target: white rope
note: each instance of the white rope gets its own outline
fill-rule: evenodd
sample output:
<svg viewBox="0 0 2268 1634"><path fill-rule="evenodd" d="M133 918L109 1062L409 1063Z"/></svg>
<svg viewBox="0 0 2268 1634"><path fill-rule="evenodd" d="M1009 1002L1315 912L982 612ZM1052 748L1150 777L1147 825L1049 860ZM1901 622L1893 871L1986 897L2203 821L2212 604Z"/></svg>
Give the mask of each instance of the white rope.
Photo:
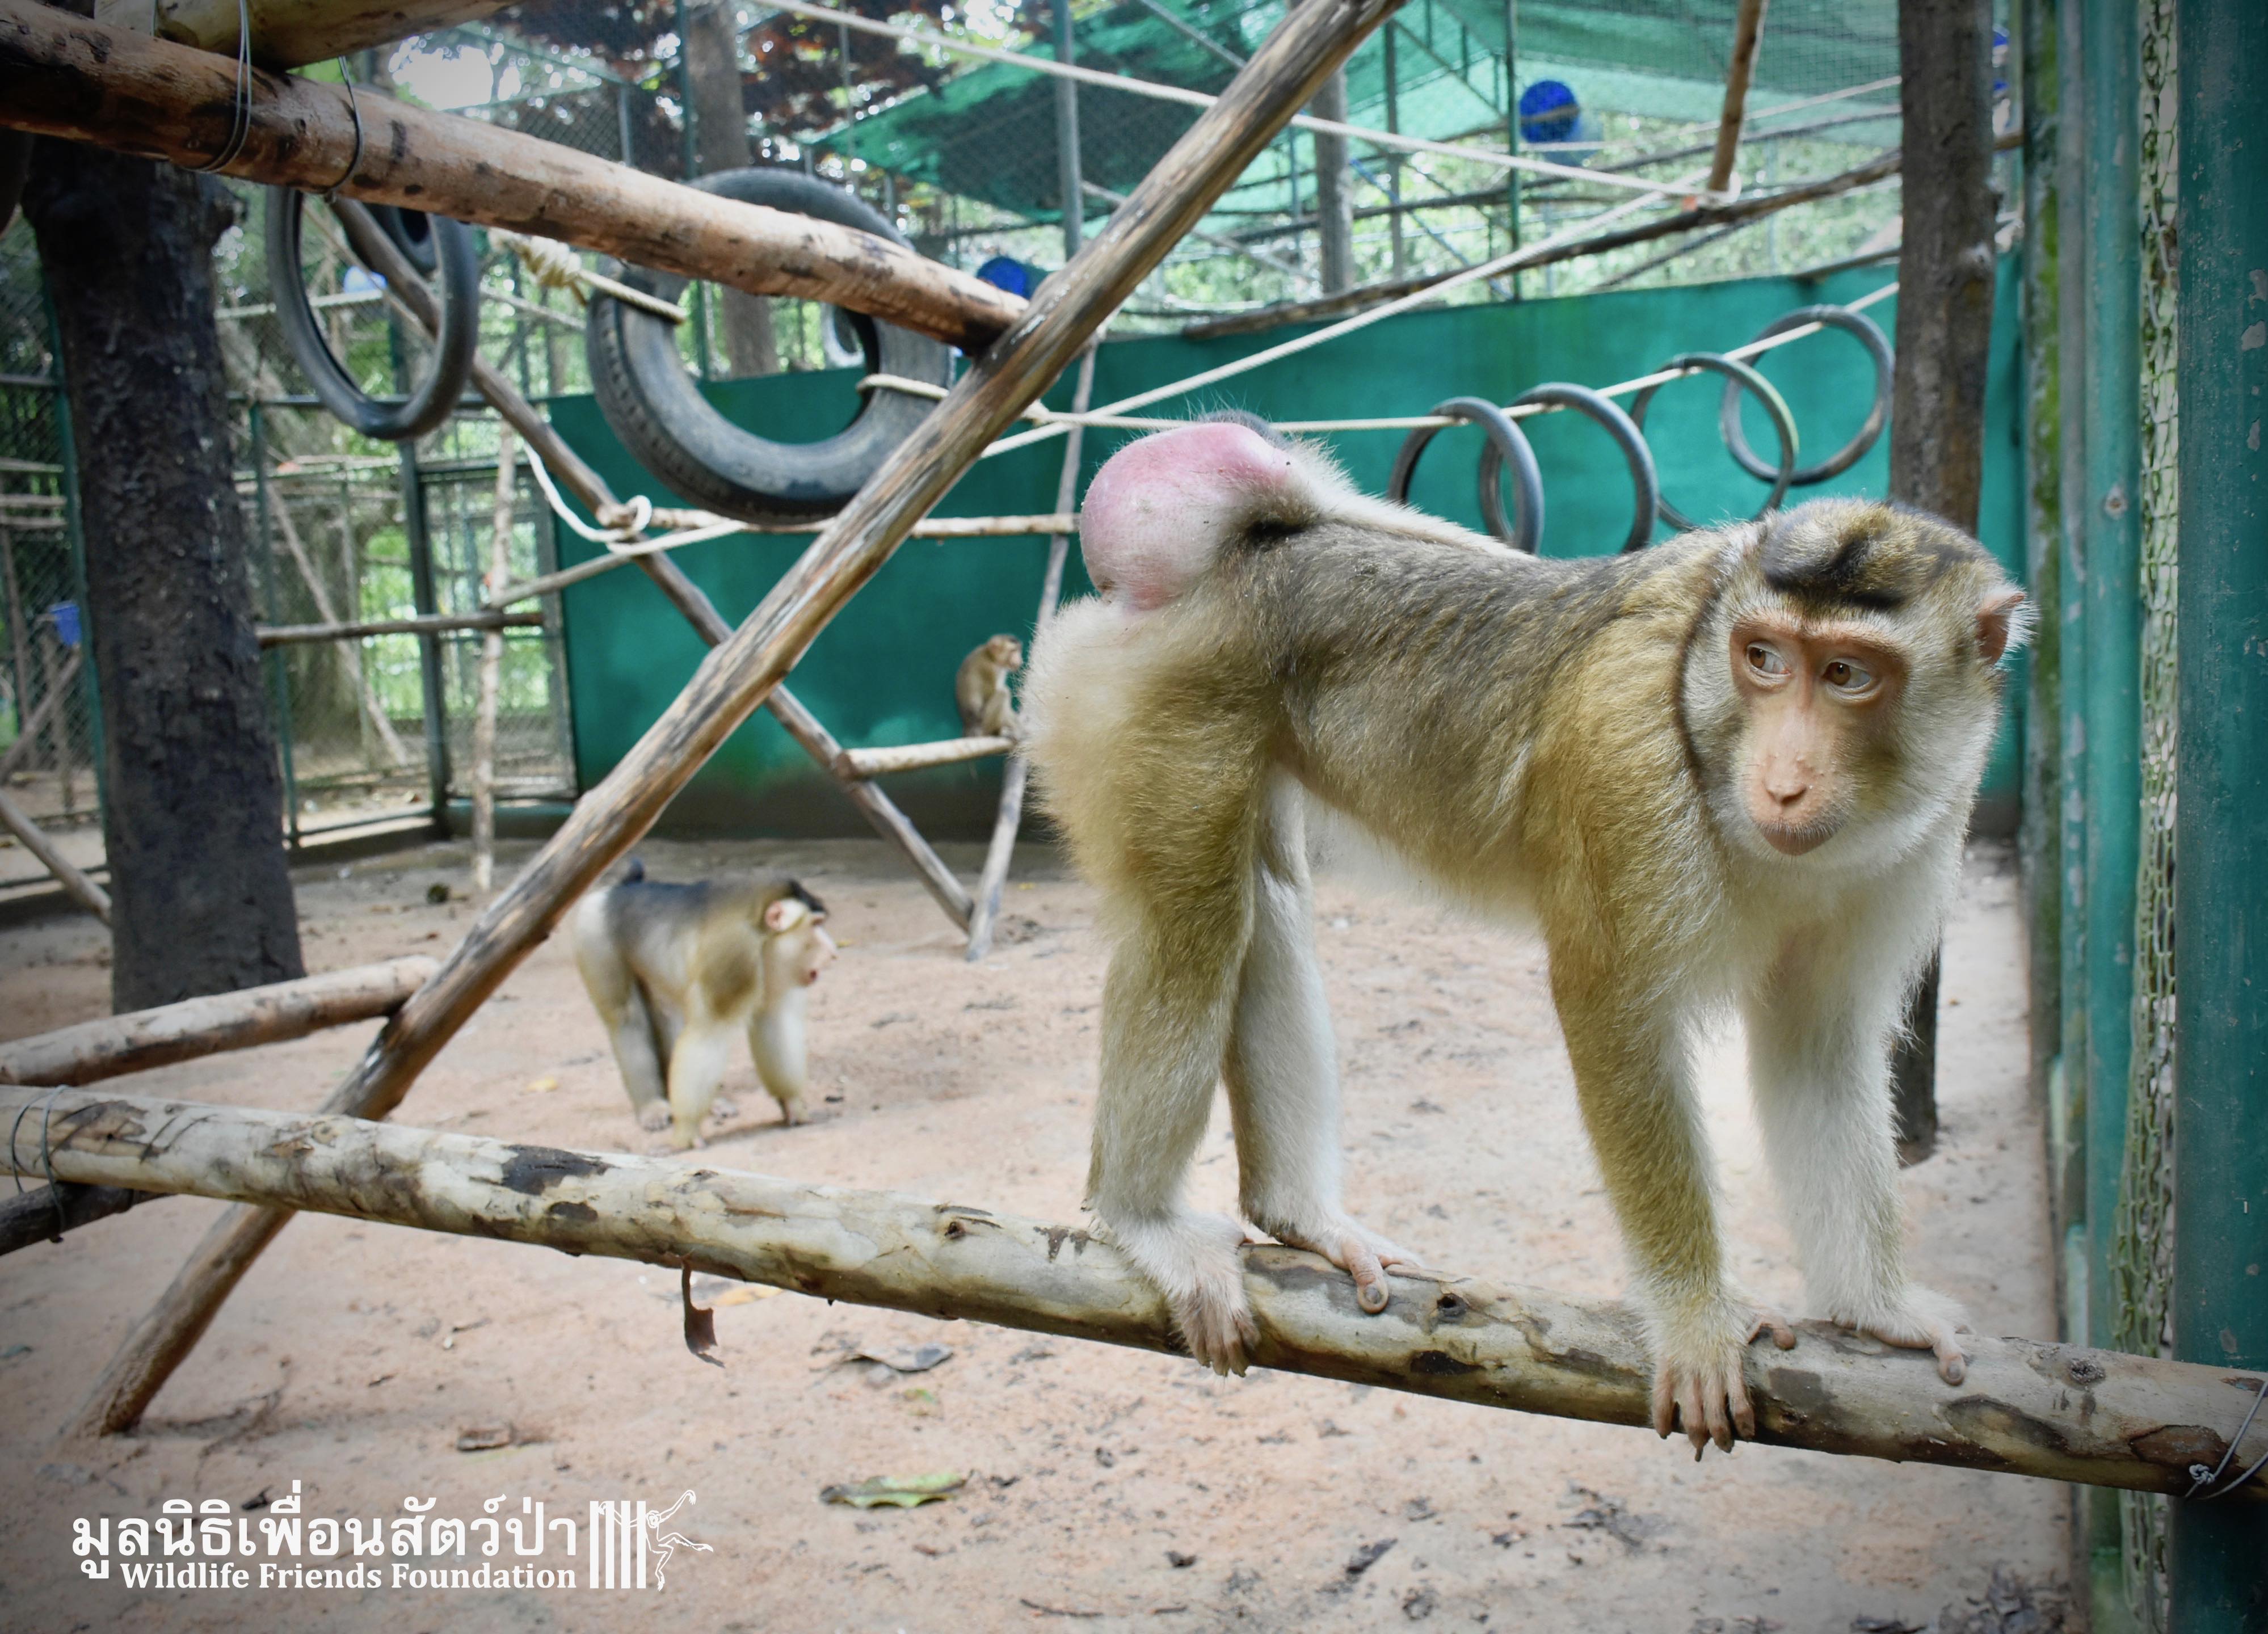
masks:
<svg viewBox="0 0 2268 1634"><path fill-rule="evenodd" d="M967 42L908 26L858 16L803 0L769 0L770 10L811 18L833 21L845 27L1102 88L1200 108L1211 107L1219 99L1206 93ZM1381 149L1444 155L1504 169L1638 190L1659 187L1658 183L1499 151L1439 142L1300 114L1288 121L1293 128L1351 138ZM1698 195L1716 202L1730 202L1737 194L1702 191Z"/></svg>
<svg viewBox="0 0 2268 1634"><path fill-rule="evenodd" d="M573 247L554 240L495 228L490 230L490 241L514 251L539 285L576 294L579 299L585 288L593 289L674 324L686 322L688 315L679 305L584 267Z"/></svg>

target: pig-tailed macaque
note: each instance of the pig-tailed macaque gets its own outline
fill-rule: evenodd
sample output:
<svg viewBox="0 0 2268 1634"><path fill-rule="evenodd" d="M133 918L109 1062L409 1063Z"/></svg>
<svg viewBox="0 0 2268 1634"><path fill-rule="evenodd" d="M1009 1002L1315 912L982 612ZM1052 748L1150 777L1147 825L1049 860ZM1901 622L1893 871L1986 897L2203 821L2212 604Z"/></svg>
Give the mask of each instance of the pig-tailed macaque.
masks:
<svg viewBox="0 0 2268 1634"><path fill-rule="evenodd" d="M1302 803L1319 800L1467 907L1540 930L1586 1123L1624 1234L1653 1359L1653 1424L1727 1448L1754 1428L1742 1352L1759 1333L1795 1340L1731 1283L1690 1061L1697 1027L1728 1010L1745 1017L1755 1102L1815 1307L1890 1344L1931 1350L1949 1383L1966 1371L1955 1306L1907 1279L1887 1072L1902 1001L1940 932L1999 704L1999 660L2026 632L2024 598L1976 542L1938 519L1877 504L1829 500L1615 557L1539 560L1354 489L1323 455L1226 419L1148 436L1113 457L1088 489L1079 537L1099 596L1065 608L1039 639L1027 694L1030 744L1049 806L1103 900L1111 936L1089 1197L1114 1240L1167 1296L1192 1353L1218 1370L1241 1370L1256 1334L1237 1262L1240 1224L1188 1208L1182 1185L1218 1080L1227 1086L1248 1219L1350 1271L1363 1310L1386 1308L1388 1271L1412 1256L1355 1223L1341 1203L1338 1074L1313 939Z"/></svg>
<svg viewBox="0 0 2268 1634"><path fill-rule="evenodd" d="M1020 723L1007 678L1024 665L1023 644L1012 635L995 635L966 656L958 668L955 684L956 701L964 733L974 735L1016 737L1020 732Z"/></svg>
<svg viewBox="0 0 2268 1634"><path fill-rule="evenodd" d="M667 1129L679 1150L702 1145L702 1125L714 1106L731 1115L716 1096L735 1037L745 1036L759 1077L790 1125L803 1122L806 1076L806 990L836 955L822 903L796 881L785 878L673 885L648 880L636 861L620 883L592 892L577 908L571 931L577 965L609 1036L638 1123L652 1132Z"/></svg>

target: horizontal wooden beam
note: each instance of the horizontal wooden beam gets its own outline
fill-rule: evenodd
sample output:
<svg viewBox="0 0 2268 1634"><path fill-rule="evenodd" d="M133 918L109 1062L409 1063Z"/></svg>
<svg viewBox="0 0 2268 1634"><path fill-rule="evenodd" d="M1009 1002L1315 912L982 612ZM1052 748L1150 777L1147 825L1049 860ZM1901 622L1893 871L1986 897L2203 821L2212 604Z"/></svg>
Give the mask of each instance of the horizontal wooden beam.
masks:
<svg viewBox="0 0 2268 1634"><path fill-rule="evenodd" d="M317 1031L392 1014L438 967L431 957L413 955L113 1016L0 1045L0 1084L77 1086L199 1057L302 1037Z"/></svg>
<svg viewBox="0 0 2268 1634"><path fill-rule="evenodd" d="M711 1272L822 1298L1161 1351L1178 1350L1161 1298L1109 1248L1083 1230L950 1203L807 1184L659 1159L529 1145L343 1117L272 1112L86 1090L0 1089L0 1126L19 1130L8 1158L13 1167L91 1183L198 1195ZM1962 1386L1943 1384L1928 1353L1896 1350L1820 1323L1799 1323L1794 1350L1752 1349L1747 1368L1763 1442L1898 1461L1929 1462L2141 1490L2188 1492L2192 1464L2217 1464L2266 1376L2082 1348L1977 1336ZM1647 1421L1648 1367L1639 1321L1621 1304L1465 1279L1395 1278L1385 1313L1362 1314L1348 1277L1307 1252L1263 1245L1244 1249L1244 1282L1260 1325L1256 1365L1498 1408L1636 1426ZM2257 1502L2268 1490L2257 1477L2231 1498ZM2245 1457L2268 1445L2268 1423L2247 1440Z"/></svg>
<svg viewBox="0 0 2268 1634"><path fill-rule="evenodd" d="M1014 747L1014 740L1001 736L971 736L925 743L870 748L854 748L840 751L834 763L838 775L848 777L865 778L979 759L1008 753Z"/></svg>
<svg viewBox="0 0 2268 1634"><path fill-rule="evenodd" d="M357 91L254 70L250 79L250 127L220 173L239 178L410 208L563 241L639 265L725 283L755 294L795 296L837 304L978 352L1017 320L1027 306L1019 298L872 233L728 200L492 123L412 107L365 87ZM200 167L227 152L239 104L234 61L85 19L33 0L0 0L0 124Z"/></svg>
<svg viewBox="0 0 2268 1634"><path fill-rule="evenodd" d="M511 0L248 0L253 59L265 68L282 69L328 59L406 37L482 18L503 8ZM166 40L233 56L240 33L239 0L98 0L94 13L102 21L147 32L154 12L157 35Z"/></svg>
<svg viewBox="0 0 2268 1634"><path fill-rule="evenodd" d="M350 639L398 634L413 635L542 626L545 615L540 611L515 612L483 608L470 613L423 615L407 618L281 626L261 626L256 632L261 647Z"/></svg>

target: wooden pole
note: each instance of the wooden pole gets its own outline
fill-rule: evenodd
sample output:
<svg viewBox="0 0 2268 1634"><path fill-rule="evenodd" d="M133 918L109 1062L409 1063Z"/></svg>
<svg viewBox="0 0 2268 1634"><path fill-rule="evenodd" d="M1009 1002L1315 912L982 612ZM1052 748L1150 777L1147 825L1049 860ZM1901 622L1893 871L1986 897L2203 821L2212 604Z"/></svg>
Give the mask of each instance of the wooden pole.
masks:
<svg viewBox="0 0 2268 1634"><path fill-rule="evenodd" d="M31 753L50 718L59 710L77 675L82 660L81 652L73 650L62 671L39 703L28 715L19 715L18 737L4 753L0 753L0 785L4 785L18 766L32 758Z"/></svg>
<svg viewBox="0 0 2268 1634"><path fill-rule="evenodd" d="M976 909L969 924L966 959L972 963L982 960L989 952L997 926L1005 886L1020 824L1029 768L1024 754L1013 754L1005 768L995 823L975 899ZM1035 639L1051 620L1059 600L1067 558L1069 532L1051 536L1035 626ZM1068 514L1076 504L1086 427L1075 424L1067 434L1057 497L1057 511ZM1074 393L1073 413L1084 413L1092 401L1097 346L1091 342L1081 357Z"/></svg>
<svg viewBox="0 0 2268 1634"><path fill-rule="evenodd" d="M248 0L253 59L265 68L282 69L328 59L400 39L482 18L503 7L510 0L387 0L380 5L364 0ZM163 38L233 58L240 33L238 0L129 0L118 9L121 20L132 19L134 26L154 14L157 33ZM103 4L101 12L112 12L112 4Z"/></svg>
<svg viewBox="0 0 2268 1634"><path fill-rule="evenodd" d="M1007 737L978 735L919 744L841 750L834 761L834 769L843 777L864 779L1009 754L1014 740Z"/></svg>
<svg viewBox="0 0 2268 1634"><path fill-rule="evenodd" d="M111 902L107 893L61 855L48 837L7 793L0 789L0 821L52 875L70 899L108 926L111 917Z"/></svg>
<svg viewBox="0 0 2268 1634"><path fill-rule="evenodd" d="M338 655L348 681L357 693L360 706L393 767L402 769L409 763L406 747L401 740L377 694L376 686L364 670L357 646L343 646ZM291 517L291 506L280 499L267 510L279 526L288 554L291 556L321 622L333 625L341 622L331 598ZM354 580L349 578L350 594Z"/></svg>
<svg viewBox="0 0 2268 1634"><path fill-rule="evenodd" d="M1742 0L1735 19L1734 44L1707 190L1722 195L1730 188L1745 120L1746 103L1760 46L1766 0Z"/></svg>
<svg viewBox="0 0 2268 1634"><path fill-rule="evenodd" d="M459 630L499 630L505 628L540 626L544 621L541 611L515 612L482 609L466 613L423 615L407 618L298 625L259 627L256 632L261 648L285 644L360 638L389 634L431 635Z"/></svg>
<svg viewBox="0 0 2268 1634"><path fill-rule="evenodd" d="M282 1113L86 1090L0 1089L0 1124L14 1131L4 1167L76 1181L197 1195L695 1270L838 1300L1167 1352L1178 1350L1164 1299L1108 1245L1073 1227L899 1195L806 1184L639 1156L564 1151L328 1115ZM1751 1348L1745 1361L1763 1442L1849 1455L1979 1468L2139 1490L2185 1491L2191 1463L2217 1460L2267 1375L2029 1341L1974 1336L1964 1384L1943 1385L1926 1353L1897 1350L1822 1322L1798 1324L1795 1349ZM1259 1325L1256 1365L1485 1406L1634 1426L1646 1424L1649 1370L1640 1321L1622 1304L1456 1277L1394 1277L1384 1313L1361 1314L1348 1276L1306 1252L1266 1244L1242 1249L1244 1283ZM2255 1478L2231 1498L2247 1505L2268 1497L2268 1482ZM2241 1445L2250 1454L2268 1444L2264 1424Z"/></svg>
<svg viewBox="0 0 2268 1634"><path fill-rule="evenodd" d="M1890 497L1973 532L1977 524L1984 442L1984 415L1995 276L1995 201L1990 173L1995 144L1991 115L1992 15L1989 0L1902 0L1899 11L1904 170L1904 224L1900 261L1891 431ZM1918 1162L1933 1150L1939 1130L1934 1084L1940 961L1934 956L1911 1000L1892 1062L1892 1088L1902 1158Z"/></svg>
<svg viewBox="0 0 2268 1634"><path fill-rule="evenodd" d="M772 691L848 599L882 567L913 526L1044 389L1292 114L1400 0L1307 0L1282 22L1217 102L1204 111L1073 262L1045 283L1013 328L962 377L943 404L903 441L736 632L711 653L675 702L480 918L435 977L394 1018L356 1071L331 1093L325 1109L373 1117L390 1113L425 1065L600 873L633 845L703 762ZM106 1434L131 1426L210 1323L234 1284L289 1217L286 1210L238 1207L221 1218L99 1379L74 1427ZM0 0L0 21L23 3Z"/></svg>
<svg viewBox="0 0 2268 1634"><path fill-rule="evenodd" d="M483 633L479 668L479 691L475 724L471 824L473 889L482 898L492 889L494 874L497 719L504 644L502 629L491 628ZM483 580L484 593L493 593L508 582L517 494L517 449L509 425L498 428L497 465L493 508L490 570Z"/></svg>
<svg viewBox="0 0 2268 1634"><path fill-rule="evenodd" d="M393 1013L438 968L436 961L424 955L406 957L106 1018L0 1045L0 1084L77 1086L217 1054L295 1039L321 1030Z"/></svg>
<svg viewBox="0 0 2268 1634"><path fill-rule="evenodd" d="M732 202L494 124L412 107L364 87L350 94L344 87L254 70L249 130L222 174L435 212L475 224L536 234L615 255L625 261L763 294L793 295L845 306L977 350L1016 320L1025 305L1015 297L879 237L804 217ZM0 0L0 124L201 167L226 152L239 103L236 63L224 57L92 22L32 0Z"/></svg>

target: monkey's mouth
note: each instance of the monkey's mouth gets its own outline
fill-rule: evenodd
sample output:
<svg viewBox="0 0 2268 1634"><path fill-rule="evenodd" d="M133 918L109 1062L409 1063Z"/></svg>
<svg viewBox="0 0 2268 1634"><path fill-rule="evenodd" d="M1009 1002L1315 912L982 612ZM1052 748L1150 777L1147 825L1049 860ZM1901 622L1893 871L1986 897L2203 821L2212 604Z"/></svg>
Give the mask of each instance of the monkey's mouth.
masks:
<svg viewBox="0 0 2268 1634"><path fill-rule="evenodd" d="M1815 849L1834 835L1838 825L1831 820L1816 820L1804 823L1778 822L1752 818L1755 827L1767 843L1782 854L1792 857L1803 855Z"/></svg>

